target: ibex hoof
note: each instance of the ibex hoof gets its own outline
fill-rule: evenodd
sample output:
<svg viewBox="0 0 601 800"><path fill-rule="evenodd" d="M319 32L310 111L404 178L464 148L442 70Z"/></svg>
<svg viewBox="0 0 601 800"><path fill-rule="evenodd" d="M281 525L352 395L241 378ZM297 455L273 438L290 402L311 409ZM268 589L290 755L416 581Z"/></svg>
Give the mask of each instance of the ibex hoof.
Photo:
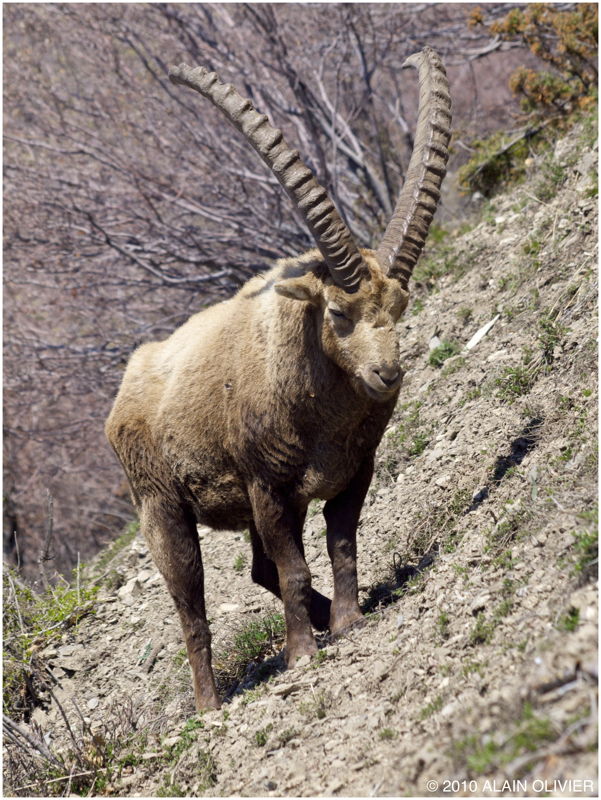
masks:
<svg viewBox="0 0 601 800"><path fill-rule="evenodd" d="M352 628L354 629L360 627L365 624L365 617L358 611L343 615L331 621L330 626L330 631L332 638L343 634L347 632Z"/></svg>

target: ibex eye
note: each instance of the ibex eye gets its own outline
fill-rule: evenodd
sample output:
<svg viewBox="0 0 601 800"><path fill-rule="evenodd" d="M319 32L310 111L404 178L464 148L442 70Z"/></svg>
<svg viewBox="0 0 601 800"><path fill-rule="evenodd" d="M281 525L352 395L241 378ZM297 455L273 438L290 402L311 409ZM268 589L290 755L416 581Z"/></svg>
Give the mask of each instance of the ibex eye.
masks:
<svg viewBox="0 0 601 800"><path fill-rule="evenodd" d="M329 312L335 317L341 319L348 319L348 317L340 310L335 308L329 307Z"/></svg>

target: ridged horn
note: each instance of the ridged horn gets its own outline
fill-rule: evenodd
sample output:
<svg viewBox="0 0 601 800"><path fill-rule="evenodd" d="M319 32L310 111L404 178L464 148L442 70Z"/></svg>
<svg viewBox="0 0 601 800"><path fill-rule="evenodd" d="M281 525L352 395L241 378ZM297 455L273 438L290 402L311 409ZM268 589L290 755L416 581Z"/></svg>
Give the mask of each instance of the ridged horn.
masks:
<svg viewBox="0 0 601 800"><path fill-rule="evenodd" d="M179 67L169 67L169 78L173 83L185 85L197 91L210 100L243 135L272 171L303 217L328 267L334 283L349 293L356 292L363 278L369 275L369 271L348 229L328 196L327 192L317 181L312 172L300 159L298 151L290 148L286 142L281 131L270 124L266 116L256 111L249 100L241 97L232 85L222 83L217 74L202 67L191 68L182 63Z"/></svg>
<svg viewBox="0 0 601 800"><path fill-rule="evenodd" d="M440 186L445 175L448 156L448 145L451 133L451 102L446 71L438 54L431 47L425 47L422 51L412 55L401 66L418 68L419 90L418 118L414 147L403 188L399 196L395 210L376 253L377 262L385 274L397 278L406 289L412 272L424 246L429 228L440 197Z"/></svg>

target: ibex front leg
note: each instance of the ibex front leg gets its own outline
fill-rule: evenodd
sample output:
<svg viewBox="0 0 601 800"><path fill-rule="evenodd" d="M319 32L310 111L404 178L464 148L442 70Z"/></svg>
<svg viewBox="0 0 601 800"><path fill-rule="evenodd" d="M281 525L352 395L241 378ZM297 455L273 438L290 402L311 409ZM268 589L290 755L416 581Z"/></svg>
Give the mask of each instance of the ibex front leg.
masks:
<svg viewBox="0 0 601 800"><path fill-rule="evenodd" d="M312 631L310 615L312 594L310 573L303 554L302 543L302 527L305 513L296 508L282 495L266 486L255 484L249 491L256 530L267 558L275 564L277 572L277 592L283 599L287 634L286 649L286 660L289 667L293 666L301 656L318 652ZM272 578L273 586L268 586L272 591L276 590L275 583Z"/></svg>
<svg viewBox="0 0 601 800"><path fill-rule="evenodd" d="M188 657L193 677L196 710L200 711L221 706L216 689L211 663L211 637L205 611L203 569L196 523L192 513L169 502L156 498L147 498L142 501L140 511L141 529L148 543L153 560L164 578L179 614L186 643Z"/></svg>
<svg viewBox="0 0 601 800"><path fill-rule="evenodd" d="M282 599L277 568L275 563L266 556L263 543L253 523L250 524L250 535L252 550L252 580L267 589L280 599ZM331 601L313 588L311 589L310 618L313 627L321 631L326 630L329 626ZM304 551L301 538L298 542L299 548L304 557Z"/></svg>
<svg viewBox="0 0 601 800"><path fill-rule="evenodd" d="M373 473L373 456L364 461L346 489L325 504L324 511L327 527L327 546L333 569L334 591L330 615L330 629L333 634L338 633L360 619L362 615L358 603L358 591L356 557L356 531L361 510Z"/></svg>

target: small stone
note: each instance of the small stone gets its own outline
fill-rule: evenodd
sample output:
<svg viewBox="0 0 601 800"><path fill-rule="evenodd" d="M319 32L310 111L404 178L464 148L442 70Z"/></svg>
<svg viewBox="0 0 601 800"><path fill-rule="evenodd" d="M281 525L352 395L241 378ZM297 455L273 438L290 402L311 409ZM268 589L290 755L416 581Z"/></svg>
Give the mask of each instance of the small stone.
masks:
<svg viewBox="0 0 601 800"><path fill-rule="evenodd" d="M223 603L219 605L218 610L224 612L229 613L237 611L240 609L240 605L233 603Z"/></svg>
<svg viewBox="0 0 601 800"><path fill-rule="evenodd" d="M481 611L485 609L490 600L490 594L483 594L478 597L472 602L470 606L470 610L471 614L475 616Z"/></svg>
<svg viewBox="0 0 601 800"><path fill-rule="evenodd" d="M118 598L126 605L129 606L133 605L136 599L142 595L142 588L137 578L133 578L118 590Z"/></svg>
<svg viewBox="0 0 601 800"><path fill-rule="evenodd" d="M374 678L378 681L382 681L388 676L389 672L389 665L382 661L377 661L373 668L373 674Z"/></svg>
<svg viewBox="0 0 601 800"><path fill-rule="evenodd" d="M294 667L303 668L307 666L311 663L311 656L307 654L305 654L298 659Z"/></svg>
<svg viewBox="0 0 601 800"><path fill-rule="evenodd" d="M446 488L449 484L451 480L451 476L447 474L442 475L435 480L435 485L441 488Z"/></svg>
<svg viewBox="0 0 601 800"><path fill-rule="evenodd" d="M61 668L64 670L73 672L78 671L83 669L84 667L83 661L81 657L74 656L70 657L65 657L60 659L59 663Z"/></svg>
<svg viewBox="0 0 601 800"><path fill-rule="evenodd" d="M282 698L286 697L292 693L297 691L301 689L302 685L298 683L285 683L277 685L273 689L273 694Z"/></svg>
<svg viewBox="0 0 601 800"><path fill-rule="evenodd" d="M61 656L70 656L74 654L76 650L82 647L79 645L72 644L70 645L63 645L58 648L58 654Z"/></svg>
<svg viewBox="0 0 601 800"><path fill-rule="evenodd" d="M99 703L99 699L98 697L94 697L87 701L87 705L88 709L93 710L98 707Z"/></svg>
<svg viewBox="0 0 601 800"><path fill-rule="evenodd" d="M176 736L172 736L167 738L163 740L162 745L165 748L171 747L177 744L180 740L180 736L178 735Z"/></svg>

